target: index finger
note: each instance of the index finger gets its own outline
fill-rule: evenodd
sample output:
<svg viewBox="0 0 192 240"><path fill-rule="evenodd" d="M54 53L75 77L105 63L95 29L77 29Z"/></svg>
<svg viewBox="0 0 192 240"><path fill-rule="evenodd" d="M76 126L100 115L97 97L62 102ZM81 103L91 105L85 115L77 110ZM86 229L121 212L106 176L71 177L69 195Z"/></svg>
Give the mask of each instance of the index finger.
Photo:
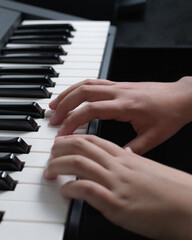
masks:
<svg viewBox="0 0 192 240"><path fill-rule="evenodd" d="M59 104L63 99L63 98L76 89L83 85L110 85L108 84L112 85L113 83L111 81L102 79L88 79L83 81L82 81L71 86L66 90L64 91L60 94L55 99L49 103L49 107L53 110L57 110L56 109Z"/></svg>

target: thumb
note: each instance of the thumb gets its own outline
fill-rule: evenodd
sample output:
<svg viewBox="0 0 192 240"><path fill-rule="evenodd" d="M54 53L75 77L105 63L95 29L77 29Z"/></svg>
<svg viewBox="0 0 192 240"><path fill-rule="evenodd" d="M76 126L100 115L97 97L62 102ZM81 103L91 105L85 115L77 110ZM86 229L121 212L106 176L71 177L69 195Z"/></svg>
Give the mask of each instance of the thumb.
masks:
<svg viewBox="0 0 192 240"><path fill-rule="evenodd" d="M131 148L133 152L138 154L141 155L145 153L153 148L158 145L157 141L155 141L155 137L151 137L154 135L152 135L148 132L149 133L145 133L141 135L139 135L137 136L123 147L124 149L129 148Z"/></svg>

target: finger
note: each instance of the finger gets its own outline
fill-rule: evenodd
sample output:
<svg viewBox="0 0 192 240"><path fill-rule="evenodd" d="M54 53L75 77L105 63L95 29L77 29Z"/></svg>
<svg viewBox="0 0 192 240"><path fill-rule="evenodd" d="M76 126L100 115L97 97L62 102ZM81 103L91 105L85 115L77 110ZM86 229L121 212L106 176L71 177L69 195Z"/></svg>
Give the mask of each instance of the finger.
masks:
<svg viewBox="0 0 192 240"><path fill-rule="evenodd" d="M50 162L45 172L45 178L50 179L54 179L59 175L74 175L81 179L88 179L90 180L101 184L108 188L112 187L111 186L111 176L110 172L97 163L83 156L77 155L66 155L68 156L64 156L56 158L51 161Z"/></svg>
<svg viewBox="0 0 192 240"><path fill-rule="evenodd" d="M57 106L55 113L50 120L51 125L57 125L62 123L62 122L66 117L69 112L73 110L81 104L86 101L91 102L109 100L113 100L114 98L114 89L104 86L105 87L98 85L91 86L87 85L83 85L78 88L77 88L62 99Z"/></svg>
<svg viewBox="0 0 192 240"><path fill-rule="evenodd" d="M52 148L51 154L53 159L64 155L74 155L74 154L83 156L87 158L91 159L99 164L105 168L109 169L113 163L112 162L112 156L110 151L106 151L105 152L105 147L101 145L108 144L104 141L100 141L102 142L98 145L97 146L96 141L90 141L91 137L81 136L75 135L73 136L66 137L62 140L58 141L56 141ZM114 144L111 144L111 149L113 145ZM99 139L97 139L97 142L99 142ZM122 149L117 149L122 151ZM109 150L109 146L108 149Z"/></svg>
<svg viewBox="0 0 192 240"><path fill-rule="evenodd" d="M133 152L139 154L139 155L143 155L143 154L157 146L161 142L157 141L157 136L153 131L149 131L137 136L136 137L123 147L124 148L128 147L132 149Z"/></svg>
<svg viewBox="0 0 192 240"><path fill-rule="evenodd" d="M58 97L54 99L54 100L50 102L49 106L52 110L56 110L56 109L58 105L63 99L63 98L76 89L83 85L110 85L115 84L112 81L100 79L88 79L86 80L85 80L73 85L67 89L68 90L62 92L62 93L58 95Z"/></svg>
<svg viewBox="0 0 192 240"><path fill-rule="evenodd" d="M56 109L58 105L63 99L63 98L73 91L80 86L86 83L84 82L86 81L81 81L83 82L80 82L69 87L69 88L58 95L57 98L56 98L52 101L49 103L49 107L53 110L57 110Z"/></svg>
<svg viewBox="0 0 192 240"><path fill-rule="evenodd" d="M124 147L125 151L129 153L132 152L133 152L131 148L129 147Z"/></svg>
<svg viewBox="0 0 192 240"><path fill-rule="evenodd" d="M120 155L120 154L124 153L124 150L116 144L112 142L105 139L103 139L99 137L98 136L85 134L86 135L81 134L83 135L80 135L80 137L84 138L88 141L92 143L100 148L104 150L111 155L115 157Z"/></svg>
<svg viewBox="0 0 192 240"><path fill-rule="evenodd" d="M94 119L107 120L112 119L116 119L120 116L119 111L118 104L114 101L98 101L100 102L88 103L82 107L76 110L66 117L63 124L64 124L58 131L59 136L72 134L77 128L89 122Z"/></svg>
<svg viewBox="0 0 192 240"><path fill-rule="evenodd" d="M61 191L62 195L67 198L74 199L80 199L86 201L86 202L106 216L108 215L107 212L114 212L113 205L112 203L114 198L113 194L107 189L101 185L91 181L85 180L79 180L77 181L73 181L69 182L62 186Z"/></svg>

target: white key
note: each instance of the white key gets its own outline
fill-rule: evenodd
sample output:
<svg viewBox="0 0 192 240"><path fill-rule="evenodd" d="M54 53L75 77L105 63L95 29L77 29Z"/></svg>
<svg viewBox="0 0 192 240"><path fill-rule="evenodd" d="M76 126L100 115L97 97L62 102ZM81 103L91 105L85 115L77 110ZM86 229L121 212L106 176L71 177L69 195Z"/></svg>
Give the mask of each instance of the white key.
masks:
<svg viewBox="0 0 192 240"><path fill-rule="evenodd" d="M55 79L57 78L52 78L52 80L56 82L57 85L66 85L70 86L80 82L86 80L87 78L81 77L58 77L60 78ZM97 79L96 77L94 78L89 78L90 79Z"/></svg>
<svg viewBox="0 0 192 240"><path fill-rule="evenodd" d="M45 168L43 167L47 166L48 160L49 162L50 153L38 152L32 152L31 150L30 154L16 154L17 156L20 160L20 161L24 162L24 166L26 167L41 168Z"/></svg>
<svg viewBox="0 0 192 240"><path fill-rule="evenodd" d="M59 76L62 77L74 77L93 78L97 78L98 76L98 69L86 69L88 70L82 69L62 69L62 66L64 65L53 65L52 67L56 69L60 69L60 71L63 70L61 71ZM24 64L20 65L20 63L16 64L10 64L2 63L1 62L0 67L15 67L32 66L36 66L33 64ZM87 62L92 61L92 58L85 56L80 56L78 60L79 61L83 61L83 59L87 61ZM97 61L95 62L101 62L101 57L99 56ZM75 58L74 56L74 61L77 62ZM46 64L43 64L43 66L46 66ZM38 65L37 63L36 65Z"/></svg>
<svg viewBox="0 0 192 240"><path fill-rule="evenodd" d="M29 152L34 152L41 153L39 152L46 153L50 153L54 142L54 137L51 139L45 139L39 138L41 139L36 138L32 139L33 138L27 138L23 137L23 139L27 144L31 146L31 151Z"/></svg>
<svg viewBox="0 0 192 240"><path fill-rule="evenodd" d="M59 126L51 126L49 122L49 119L43 118L45 119L36 119L37 124L40 126L37 132L19 131L1 130L0 132L0 136L19 136L22 138L29 138L48 139L52 139L56 137L57 136L57 132L59 128ZM74 131L74 134L85 134L87 129L88 124L85 124Z"/></svg>
<svg viewBox="0 0 192 240"><path fill-rule="evenodd" d="M17 221L30 222L28 221L34 222L55 223L65 223L65 219L67 218L68 210L68 205L62 204L45 203L45 202L41 203L37 202L26 202L20 201L22 202L14 201L0 201L0 211L4 211L3 221Z"/></svg>
<svg viewBox="0 0 192 240"><path fill-rule="evenodd" d="M57 180L59 183L57 187L56 184L52 185L34 184L18 183L13 191L0 191L0 202L3 201L9 201L38 202L53 203L57 204L57 203L69 205L69 201L68 200L63 198L60 193L60 188L62 184ZM64 176L67 182L71 180L75 180L73 176ZM63 180L62 183L64 184Z"/></svg>
<svg viewBox="0 0 192 240"><path fill-rule="evenodd" d="M47 181L43 176L44 169L42 168L32 168L24 167L22 171L23 172L17 171L13 172L9 172L9 174L14 180L19 182L20 183L35 184L50 185L54 185L58 183L55 181Z"/></svg>
<svg viewBox="0 0 192 240"><path fill-rule="evenodd" d="M65 227L63 224L54 224L44 223L24 222L16 222L2 221L0 225L0 230L1 240L23 240L27 235L27 240L33 240L37 239L46 240L51 240L55 239L59 240L63 240L63 238Z"/></svg>
<svg viewBox="0 0 192 240"><path fill-rule="evenodd" d="M14 172L8 172L11 177L16 181L18 181L18 184L35 184L44 185L57 186L55 187L61 186L66 182L70 180L74 180L75 178L74 176L66 175L65 176L63 175L57 177L57 179L53 180L50 181L45 179L43 176L44 168L32 168L24 167L22 171L23 172L18 171ZM0 197L1 199L1 194Z"/></svg>
<svg viewBox="0 0 192 240"><path fill-rule="evenodd" d="M63 69L85 69L83 70L92 69L96 69L96 70L100 69L100 63L94 62L83 62L79 61L75 62L68 61L67 56L61 56L61 60L62 59L65 61L63 65ZM57 67L53 67L55 68L55 70L59 69L59 65L57 69Z"/></svg>

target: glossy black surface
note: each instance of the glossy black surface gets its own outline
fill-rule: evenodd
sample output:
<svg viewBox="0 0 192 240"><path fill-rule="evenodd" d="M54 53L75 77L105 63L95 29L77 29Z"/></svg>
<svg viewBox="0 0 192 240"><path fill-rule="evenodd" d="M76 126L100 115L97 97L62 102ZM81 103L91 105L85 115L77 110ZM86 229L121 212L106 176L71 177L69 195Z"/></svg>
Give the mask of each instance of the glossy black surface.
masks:
<svg viewBox="0 0 192 240"><path fill-rule="evenodd" d="M0 67L0 75L18 75L28 75L26 74L35 75L47 75L51 77L58 77L58 73L55 71L53 67L49 66L27 66L29 67L24 66L20 67L22 66L14 67L16 66L10 67L6 67L6 66L4 67Z"/></svg>
<svg viewBox="0 0 192 240"><path fill-rule="evenodd" d="M24 164L19 160L15 154L11 153L0 153L0 170L9 171L21 171L23 168Z"/></svg>
<svg viewBox="0 0 192 240"><path fill-rule="evenodd" d="M4 152L21 153L29 153L30 151L31 146L26 143L22 138L18 137L7 137L1 136L0 139L0 152Z"/></svg>
<svg viewBox="0 0 192 240"><path fill-rule="evenodd" d="M4 130L19 131L38 131L38 126L34 119L29 116L25 116L9 115L0 115L0 130Z"/></svg>
<svg viewBox="0 0 192 240"><path fill-rule="evenodd" d="M70 44L70 42L66 36L62 35L57 35L56 37L53 33L53 35L37 35L19 36L14 36L10 37L8 42L11 43L21 43L26 44L24 43L39 44Z"/></svg>
<svg viewBox="0 0 192 240"><path fill-rule="evenodd" d="M0 75L0 85L43 85L47 87L54 87L55 85L55 81L54 83L48 75L43 76L43 75L8 75Z"/></svg>
<svg viewBox="0 0 192 240"><path fill-rule="evenodd" d="M16 186L16 182L9 176L7 172L3 171L0 171L0 190L5 190L3 191L7 190L5 191L10 190L14 190L15 186Z"/></svg>
<svg viewBox="0 0 192 240"><path fill-rule="evenodd" d="M48 54L52 53L60 55L65 55L67 54L62 47L63 46L57 45L41 45L43 46L39 45L38 46L22 47L24 46L10 47L5 47L0 50L1 54L14 53L50 53Z"/></svg>
<svg viewBox="0 0 192 240"><path fill-rule="evenodd" d="M51 93L47 90L45 86L41 85L6 85L2 85L0 88L0 97L21 97L32 98L30 97L39 98L49 98L51 97Z"/></svg>
<svg viewBox="0 0 192 240"><path fill-rule="evenodd" d="M34 118L44 118L44 114L45 110L44 110L40 107L38 103L34 102L7 102L1 101L0 104L0 115L28 115Z"/></svg>
<svg viewBox="0 0 192 240"><path fill-rule="evenodd" d="M13 35L17 36L28 35L54 35L52 34L59 35L63 35L67 37L73 37L73 36L70 30L66 29L57 28L55 29L46 28L46 27L42 29L19 29L14 31Z"/></svg>
<svg viewBox="0 0 192 240"><path fill-rule="evenodd" d="M44 28L53 29L62 29L66 30L75 31L75 30L72 24L67 24L69 23L63 24L57 24L53 23L55 24L31 24L21 25L17 28L20 29L46 29Z"/></svg>
<svg viewBox="0 0 192 240"><path fill-rule="evenodd" d="M48 53L49 54L43 53L40 54L36 53L19 53L17 54L6 54L0 55L0 63L14 63L31 64L62 64L63 62L63 61L59 56L58 54L54 54Z"/></svg>

